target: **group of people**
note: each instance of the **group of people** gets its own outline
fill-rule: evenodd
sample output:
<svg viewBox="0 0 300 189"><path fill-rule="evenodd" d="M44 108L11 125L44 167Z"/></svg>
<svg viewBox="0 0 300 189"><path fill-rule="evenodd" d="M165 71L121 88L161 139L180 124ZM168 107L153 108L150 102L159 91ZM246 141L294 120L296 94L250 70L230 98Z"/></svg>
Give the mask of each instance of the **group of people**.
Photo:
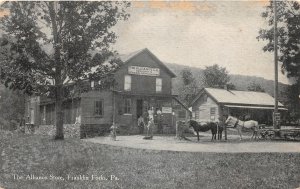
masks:
<svg viewBox="0 0 300 189"><path fill-rule="evenodd" d="M146 125L147 131L147 137L151 137L151 138L153 137L154 121L154 111L153 106L152 108L148 110L148 120L147 125L145 122L144 118L141 114L138 119L138 123L139 133L142 134L144 133L144 129L145 125Z"/></svg>
<svg viewBox="0 0 300 189"><path fill-rule="evenodd" d="M151 139L153 138L154 122L154 109L152 106L148 111L147 119L146 122L144 118L141 114L138 118L137 123L139 130L139 134L143 134L145 126L146 126L147 132L147 136L143 138L146 139ZM111 133L111 138L112 140L116 140L116 134L117 126L114 124L113 124L110 129ZM162 129L161 124L159 124L158 128L161 132L162 134Z"/></svg>

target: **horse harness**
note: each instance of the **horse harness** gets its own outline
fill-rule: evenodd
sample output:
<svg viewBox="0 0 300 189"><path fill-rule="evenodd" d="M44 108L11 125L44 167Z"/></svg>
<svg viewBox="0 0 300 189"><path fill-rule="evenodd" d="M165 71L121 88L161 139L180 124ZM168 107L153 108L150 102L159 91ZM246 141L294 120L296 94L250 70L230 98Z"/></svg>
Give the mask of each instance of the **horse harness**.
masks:
<svg viewBox="0 0 300 189"><path fill-rule="evenodd" d="M234 123L234 128L236 128L238 124L239 120L238 118L235 124ZM244 127L245 122L243 122L243 125L240 126Z"/></svg>

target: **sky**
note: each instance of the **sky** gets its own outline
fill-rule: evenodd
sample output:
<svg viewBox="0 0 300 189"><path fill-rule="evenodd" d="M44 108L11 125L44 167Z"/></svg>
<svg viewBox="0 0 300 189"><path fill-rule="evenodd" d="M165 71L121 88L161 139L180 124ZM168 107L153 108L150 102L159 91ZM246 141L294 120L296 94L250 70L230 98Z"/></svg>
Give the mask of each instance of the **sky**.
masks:
<svg viewBox="0 0 300 189"><path fill-rule="evenodd" d="M157 56L161 61L171 63L203 68L214 64L218 64L228 70L230 74L237 74L263 77L267 79L274 80L274 57L273 53L266 53L262 49L267 42L256 39L259 29L267 27L267 23L261 16L265 6L268 5L268 1L206 1L194 2L188 1L182 2L172 2L168 1L160 2L154 1L140 2L133 2L129 12L131 16L128 21L119 22L115 28L115 30L119 37L114 47L117 50L122 54L129 53L140 49L147 48ZM279 82L288 83L288 79L280 71L279 65Z"/></svg>
<svg viewBox="0 0 300 189"><path fill-rule="evenodd" d="M134 1L129 9L130 17L127 21L121 21L113 28L119 37L113 48L117 50L120 54L127 54L144 48L148 48L152 52L163 62L172 63L195 67L204 68L211 65L216 64L226 68L230 74L236 74L262 77L270 80L274 80L274 57L273 53L264 52L261 48L268 43L257 39L259 28L267 28L267 21L262 18L261 14L269 3L269 0L257 0L253 1L245 0L234 1L228 0L212 1L209 0L205 1ZM279 64L279 82L285 83L289 83L287 77L281 73ZM8 13L1 11L0 16Z"/></svg>

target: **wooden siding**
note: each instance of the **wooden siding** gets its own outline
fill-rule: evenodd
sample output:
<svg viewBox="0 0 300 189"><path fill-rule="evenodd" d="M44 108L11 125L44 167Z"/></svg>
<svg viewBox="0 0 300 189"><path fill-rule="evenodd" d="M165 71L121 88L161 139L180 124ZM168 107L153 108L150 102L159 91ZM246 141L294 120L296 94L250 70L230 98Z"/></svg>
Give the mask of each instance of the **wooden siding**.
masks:
<svg viewBox="0 0 300 189"><path fill-rule="evenodd" d="M81 123L84 124L108 124L112 123L113 109L113 105L112 100L113 96L111 91L104 91L94 90L86 93L83 93L81 99ZM103 106L104 108L103 112L104 112L102 116L96 115L94 111L95 111L95 102L99 100L103 100L104 105Z"/></svg>
<svg viewBox="0 0 300 189"><path fill-rule="evenodd" d="M124 79L125 75L128 75L128 67L131 66L137 66L155 68L159 68L160 70L160 75L158 76L151 76L135 75L131 75L131 92L136 93L149 94L154 93L152 94L156 94L156 78L162 78L162 91L158 93L161 94L171 94L172 88L172 79L170 75L156 62L152 58L149 54L145 52L140 54L133 58L127 63L125 64L116 72L115 77L117 84L116 89L120 91L124 91Z"/></svg>
<svg viewBox="0 0 300 189"><path fill-rule="evenodd" d="M203 122L212 121L216 122L219 121L220 110L218 104L211 98L205 94L202 94L198 100L194 103L192 107L193 117L196 121ZM212 119L211 114L211 108L215 108L215 112L214 119ZM208 100L205 100L206 99Z"/></svg>

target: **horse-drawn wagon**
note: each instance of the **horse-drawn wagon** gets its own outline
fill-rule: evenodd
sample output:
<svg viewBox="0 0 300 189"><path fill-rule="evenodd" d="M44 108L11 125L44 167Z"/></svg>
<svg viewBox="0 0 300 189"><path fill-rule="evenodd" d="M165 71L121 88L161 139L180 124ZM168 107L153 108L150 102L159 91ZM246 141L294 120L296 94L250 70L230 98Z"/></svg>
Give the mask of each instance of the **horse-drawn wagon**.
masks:
<svg viewBox="0 0 300 189"><path fill-rule="evenodd" d="M251 138L255 137L256 138L257 136L263 139L278 139L276 138L287 140L299 140L300 138L300 128L282 127L284 128L279 129L275 129L271 127L267 127L264 125L259 124L257 121L252 120L246 121L242 121L232 116L229 116L226 121L225 124L227 125L227 129L230 125L234 128L236 128L240 136L240 139L242 139L242 129L245 128L250 129L254 132ZM274 137L277 135L279 137Z"/></svg>
<svg viewBox="0 0 300 189"><path fill-rule="evenodd" d="M261 131L260 132L261 138L266 139L275 139L276 133L280 133L278 135L280 139L291 140L295 140L300 139L300 128L285 128L279 129L267 128L263 128L259 130Z"/></svg>

